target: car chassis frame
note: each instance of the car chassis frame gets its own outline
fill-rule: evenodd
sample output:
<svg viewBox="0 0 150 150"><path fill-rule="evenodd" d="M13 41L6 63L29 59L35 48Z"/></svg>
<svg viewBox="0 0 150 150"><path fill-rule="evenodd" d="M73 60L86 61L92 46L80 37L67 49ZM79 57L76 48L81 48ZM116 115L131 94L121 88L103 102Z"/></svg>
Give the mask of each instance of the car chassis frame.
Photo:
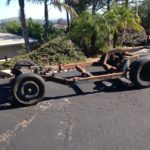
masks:
<svg viewBox="0 0 150 150"><path fill-rule="evenodd" d="M102 55L100 59L98 58L90 59L87 61L72 64L68 64L64 65L60 64L56 66L46 66L42 67L37 65L30 64L28 61L25 63L22 61L18 62L12 69L10 74L3 72L5 71L0 71L0 78L6 78L11 77L13 81L21 74L35 74L39 76L46 81L50 81L55 82L61 84L70 85L78 83L84 83L90 81L100 81L119 78L123 77L127 77L130 71L132 63L140 59L140 57L146 56L150 48L149 46L139 46L141 47L125 48L119 48L109 51L105 54ZM95 75L85 69L86 68L91 66L101 66L105 69L105 73L99 75ZM70 71L72 70L76 70L80 72L81 74L80 76L66 77L55 76L60 72Z"/></svg>

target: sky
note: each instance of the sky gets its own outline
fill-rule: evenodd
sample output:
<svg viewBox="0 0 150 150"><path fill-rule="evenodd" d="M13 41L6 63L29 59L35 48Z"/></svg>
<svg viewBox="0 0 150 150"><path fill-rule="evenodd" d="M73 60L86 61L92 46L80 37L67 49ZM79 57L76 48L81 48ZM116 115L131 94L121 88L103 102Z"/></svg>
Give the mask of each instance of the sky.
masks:
<svg viewBox="0 0 150 150"><path fill-rule="evenodd" d="M8 0L0 0L0 19L2 19L14 17L18 17L19 11L19 9L18 0L11 0L11 1L10 5L6 5L6 1ZM44 19L44 6L43 4L39 5L41 4L34 4L31 2L26 2L25 4L25 8L26 18L30 18L30 17L34 19ZM60 12L58 9L51 6L49 6L49 19L53 19L66 18L66 15L65 11Z"/></svg>

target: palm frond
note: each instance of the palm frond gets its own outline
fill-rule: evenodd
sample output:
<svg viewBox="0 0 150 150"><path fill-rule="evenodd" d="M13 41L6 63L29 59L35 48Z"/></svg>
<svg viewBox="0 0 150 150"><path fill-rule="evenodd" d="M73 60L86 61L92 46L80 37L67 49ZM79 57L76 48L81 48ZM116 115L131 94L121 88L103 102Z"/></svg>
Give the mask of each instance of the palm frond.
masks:
<svg viewBox="0 0 150 150"><path fill-rule="evenodd" d="M62 11L62 9L64 9L73 16L77 16L77 14L75 10L71 7L63 2L58 1L60 0L56 0L51 3L55 6L53 7L56 7L60 10L58 11Z"/></svg>

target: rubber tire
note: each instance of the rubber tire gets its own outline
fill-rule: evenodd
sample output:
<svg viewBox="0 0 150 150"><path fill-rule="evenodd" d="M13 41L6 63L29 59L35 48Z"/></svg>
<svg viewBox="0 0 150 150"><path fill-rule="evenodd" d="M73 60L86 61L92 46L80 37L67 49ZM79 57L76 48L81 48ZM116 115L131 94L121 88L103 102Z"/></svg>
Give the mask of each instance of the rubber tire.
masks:
<svg viewBox="0 0 150 150"><path fill-rule="evenodd" d="M16 63L12 69L11 70L12 72L15 76L16 77L20 75L21 74L23 73L20 71L21 66L22 67L27 67L36 66L36 65L33 61L29 60L24 60L20 61L16 62Z"/></svg>
<svg viewBox="0 0 150 150"><path fill-rule="evenodd" d="M29 67L37 65L32 61L30 60L23 60L21 61L16 62L16 63L13 68L16 68L24 66L28 66Z"/></svg>
<svg viewBox="0 0 150 150"><path fill-rule="evenodd" d="M144 80L143 77L144 79L144 75L142 75L142 72L145 66L147 67L146 65L148 65L148 69L149 69L148 71L146 70L148 75L149 72L150 74L150 67L149 67L150 65L150 57L142 57L132 63L130 66L129 76L131 81L135 86L139 88L143 88L150 87L150 75L148 77L149 80Z"/></svg>
<svg viewBox="0 0 150 150"><path fill-rule="evenodd" d="M25 74L21 74L15 78L13 82L12 83L12 96L13 94L12 104L15 105L28 106L37 104L37 103L43 99L45 92L45 83L44 79L40 76L36 74L32 73L27 73ZM23 84L28 83L26 82L31 82L32 85L34 83L38 88L38 93L34 98L26 100L25 97L21 97L18 95L21 95L21 91Z"/></svg>

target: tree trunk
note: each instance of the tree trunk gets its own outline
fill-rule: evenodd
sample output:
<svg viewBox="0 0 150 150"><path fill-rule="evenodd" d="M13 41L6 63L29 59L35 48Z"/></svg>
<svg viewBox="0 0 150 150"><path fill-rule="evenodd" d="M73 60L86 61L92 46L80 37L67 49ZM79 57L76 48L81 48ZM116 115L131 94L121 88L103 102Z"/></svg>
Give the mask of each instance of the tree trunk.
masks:
<svg viewBox="0 0 150 150"><path fill-rule="evenodd" d="M24 9L25 3L24 5L24 0L19 0L20 11L20 15L19 19L20 17L20 21L22 28L22 34L24 38L26 48L30 53L31 50L29 42L28 32L26 22Z"/></svg>
<svg viewBox="0 0 150 150"><path fill-rule="evenodd" d="M45 22L45 41L48 41L48 28L49 22L48 9L47 1L44 1L44 8Z"/></svg>
<svg viewBox="0 0 150 150"><path fill-rule="evenodd" d="M95 14L96 12L96 2L94 2L93 5L92 10L92 14Z"/></svg>
<svg viewBox="0 0 150 150"><path fill-rule="evenodd" d="M70 30L70 26L69 13L67 11L66 9L66 11L67 23L67 32L71 31Z"/></svg>
<svg viewBox="0 0 150 150"><path fill-rule="evenodd" d="M107 9L109 12L110 8L110 0L107 0Z"/></svg>
<svg viewBox="0 0 150 150"><path fill-rule="evenodd" d="M113 48L116 48L118 39L118 35L117 32L115 32L113 38Z"/></svg>
<svg viewBox="0 0 150 150"><path fill-rule="evenodd" d="M69 14L67 10L66 11L67 24L67 32L71 31L70 30L70 23ZM66 0L65 1L65 2L68 6L68 1Z"/></svg>
<svg viewBox="0 0 150 150"><path fill-rule="evenodd" d="M121 46L123 46L124 38L126 30L124 28L121 38L121 44L120 42Z"/></svg>
<svg viewBox="0 0 150 150"><path fill-rule="evenodd" d="M125 6L128 7L129 1L130 0L125 0Z"/></svg>
<svg viewBox="0 0 150 150"><path fill-rule="evenodd" d="M96 54L96 34L93 32L91 39L91 50L89 55L92 56Z"/></svg>
<svg viewBox="0 0 150 150"><path fill-rule="evenodd" d="M135 1L136 9L136 15L138 15L138 0Z"/></svg>

